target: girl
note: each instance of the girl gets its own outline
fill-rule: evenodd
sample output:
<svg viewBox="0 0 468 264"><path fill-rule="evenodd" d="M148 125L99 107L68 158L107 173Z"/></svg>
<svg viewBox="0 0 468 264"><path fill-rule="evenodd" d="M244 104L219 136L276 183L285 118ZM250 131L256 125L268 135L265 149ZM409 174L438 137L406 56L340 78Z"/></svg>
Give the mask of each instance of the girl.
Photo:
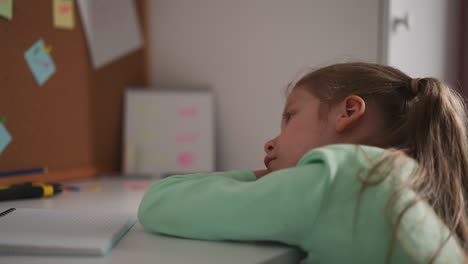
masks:
<svg viewBox="0 0 468 264"><path fill-rule="evenodd" d="M288 97L284 110L280 135L265 144L265 171L235 171L220 173L174 176L157 182L148 189L139 208L139 220L147 231L190 238L214 240L260 240L277 241L298 247L309 254L307 262L332 263L465 263L468 235L467 204L468 176L467 118L462 98L454 91L434 78L411 78L393 67L364 63L343 63L329 66L307 74L295 84Z"/></svg>

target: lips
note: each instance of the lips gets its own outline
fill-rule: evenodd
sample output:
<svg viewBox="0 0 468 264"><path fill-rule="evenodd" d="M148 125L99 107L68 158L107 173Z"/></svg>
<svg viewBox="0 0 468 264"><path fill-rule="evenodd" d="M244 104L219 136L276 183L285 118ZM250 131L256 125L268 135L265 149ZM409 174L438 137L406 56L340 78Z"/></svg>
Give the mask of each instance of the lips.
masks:
<svg viewBox="0 0 468 264"><path fill-rule="evenodd" d="M269 163L277 158L273 157L270 157L266 156L264 159L264 163L267 168L269 167Z"/></svg>

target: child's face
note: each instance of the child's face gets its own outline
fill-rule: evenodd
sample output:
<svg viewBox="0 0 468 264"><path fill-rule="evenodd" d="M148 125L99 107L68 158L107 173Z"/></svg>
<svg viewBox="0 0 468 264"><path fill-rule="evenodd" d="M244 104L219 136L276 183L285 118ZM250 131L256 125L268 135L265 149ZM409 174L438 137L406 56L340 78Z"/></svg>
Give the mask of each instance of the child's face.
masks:
<svg viewBox="0 0 468 264"><path fill-rule="evenodd" d="M275 138L265 143L265 149L266 155L265 160L265 164L269 172L285 168L294 167L303 155L310 150L321 146L333 143L333 139L335 131L328 120L329 119L327 111L322 111L322 115L320 118L320 103L319 99L303 88L295 87L287 99L283 114L281 125L281 133Z"/></svg>

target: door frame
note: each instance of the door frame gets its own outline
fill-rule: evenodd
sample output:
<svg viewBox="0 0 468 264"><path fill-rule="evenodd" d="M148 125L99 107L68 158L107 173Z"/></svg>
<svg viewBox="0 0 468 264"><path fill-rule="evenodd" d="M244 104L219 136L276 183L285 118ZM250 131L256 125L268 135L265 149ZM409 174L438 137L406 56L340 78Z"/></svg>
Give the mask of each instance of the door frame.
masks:
<svg viewBox="0 0 468 264"><path fill-rule="evenodd" d="M390 0L380 0L379 5L380 5L379 12L379 31L378 49L377 59L379 64L383 64L388 65L388 46L390 30L389 26L390 16ZM461 0L459 1L465 1Z"/></svg>
<svg viewBox="0 0 468 264"><path fill-rule="evenodd" d="M458 53L459 53L457 67L458 65L458 72L457 76L461 92L463 93L466 98L468 98L468 84L466 83L468 80L467 65L468 67L468 55L466 47L468 43L468 29L467 25L468 21L468 5L465 0L459 0L459 18Z"/></svg>

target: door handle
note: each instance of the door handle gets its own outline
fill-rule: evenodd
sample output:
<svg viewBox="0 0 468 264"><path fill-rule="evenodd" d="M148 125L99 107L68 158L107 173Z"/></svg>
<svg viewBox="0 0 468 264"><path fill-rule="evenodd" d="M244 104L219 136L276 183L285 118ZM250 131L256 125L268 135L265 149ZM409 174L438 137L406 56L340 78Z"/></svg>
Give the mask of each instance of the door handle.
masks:
<svg viewBox="0 0 468 264"><path fill-rule="evenodd" d="M397 31L399 27L403 26L404 27L405 27L408 32L410 29L410 17L408 13L403 14L405 15L399 17L395 16L393 19L393 24L392 22L393 27L393 31Z"/></svg>

